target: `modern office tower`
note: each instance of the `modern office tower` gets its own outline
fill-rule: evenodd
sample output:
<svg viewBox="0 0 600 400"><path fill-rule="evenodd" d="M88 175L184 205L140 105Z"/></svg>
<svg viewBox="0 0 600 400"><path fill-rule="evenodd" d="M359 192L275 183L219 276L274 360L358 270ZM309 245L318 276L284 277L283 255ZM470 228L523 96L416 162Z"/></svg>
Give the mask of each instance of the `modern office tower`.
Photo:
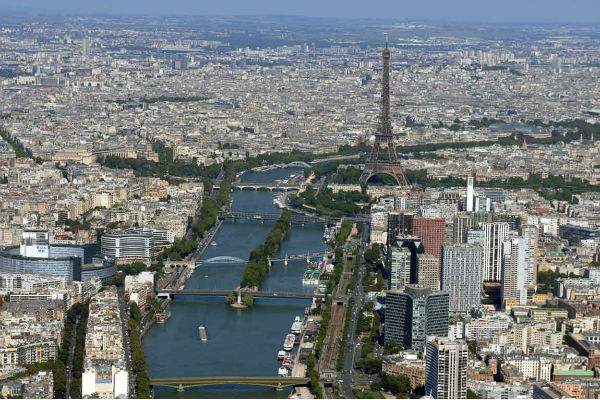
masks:
<svg viewBox="0 0 600 400"><path fill-rule="evenodd" d="M600 229L596 228L582 226L570 224L559 225L559 236L562 238L567 240L570 246L581 246L581 241L589 239L593 239L597 240L600 239Z"/></svg>
<svg viewBox="0 0 600 400"><path fill-rule="evenodd" d="M467 376L468 348L467 343L463 340L451 340L446 337L428 337L426 349L426 375L425 394L436 399L466 399L467 395Z"/></svg>
<svg viewBox="0 0 600 400"><path fill-rule="evenodd" d="M479 227L488 222L492 222L493 217L492 213L485 212L483 211L478 211L480 212L476 212L472 213L474 219L474 223L473 226L475 227Z"/></svg>
<svg viewBox="0 0 600 400"><path fill-rule="evenodd" d="M414 217L412 213L400 212L390 212L388 215L388 236L387 234L388 245L393 245L396 241L396 237L400 235L412 235L413 227L413 221Z"/></svg>
<svg viewBox="0 0 600 400"><path fill-rule="evenodd" d="M484 252L482 247L477 244L452 244L443 246L441 289L449 294L449 311L454 312L465 313L471 311L472 309L480 306L482 285L483 263Z"/></svg>
<svg viewBox="0 0 600 400"><path fill-rule="evenodd" d="M469 229L467 233L467 244L479 244L483 246L485 242L485 233L483 230L479 230Z"/></svg>
<svg viewBox="0 0 600 400"><path fill-rule="evenodd" d="M439 257L441 256L441 250L445 240L445 219L415 218L413 222L413 235L421 237L424 249L424 253L435 255Z"/></svg>
<svg viewBox="0 0 600 400"><path fill-rule="evenodd" d="M389 263L388 269L390 273L389 285L389 289L396 290L403 290L407 284L411 284L411 253L409 249L405 247L391 246L393 247L389 247L390 255L388 259Z"/></svg>
<svg viewBox="0 0 600 400"><path fill-rule="evenodd" d="M440 269L439 265L440 265L439 259L437 256L430 254L418 254L417 257L418 284L435 290L439 290L440 284L440 275L439 271Z"/></svg>
<svg viewBox="0 0 600 400"><path fill-rule="evenodd" d="M502 284L502 303L506 308L507 304L526 304L528 299L528 289L532 289L536 282L538 231L535 226L527 225L523 227L523 236L518 238L513 238L503 243Z"/></svg>
<svg viewBox="0 0 600 400"><path fill-rule="evenodd" d="M504 222L508 223L510 231L521 231L521 218L519 215L503 213L499 213L494 215L493 222Z"/></svg>
<svg viewBox="0 0 600 400"><path fill-rule="evenodd" d="M437 291L417 285L407 285L404 291L393 290L388 292L386 296L385 345L393 341L407 349L411 348L423 352L427 335L446 335L448 331L448 293Z"/></svg>
<svg viewBox="0 0 600 400"><path fill-rule="evenodd" d="M526 259L528 274L528 279L529 285L535 286L537 283L537 270L539 234L539 230L536 226L532 225L524 225L521 229L522 236L526 241L527 250L526 251Z"/></svg>
<svg viewBox="0 0 600 400"><path fill-rule="evenodd" d="M82 54L85 59L89 58L91 53L90 50L90 39L86 37L86 38L83 39L82 44Z"/></svg>
<svg viewBox="0 0 600 400"><path fill-rule="evenodd" d="M101 238L101 252L102 256L115 259L117 263L125 263L137 261L148 262L151 260L154 244L153 234L150 232L137 232L134 230L124 230L122 231L116 231L104 234Z"/></svg>
<svg viewBox="0 0 600 400"><path fill-rule="evenodd" d="M502 274L502 244L508 239L509 224L505 222L494 222L492 223L487 223L483 225L484 237L484 269L483 280L486 281L500 282Z"/></svg>
<svg viewBox="0 0 600 400"><path fill-rule="evenodd" d="M474 210L474 177L470 176L467 179L466 207L466 211L469 212L473 212Z"/></svg>
<svg viewBox="0 0 600 400"><path fill-rule="evenodd" d="M474 219L472 215L468 214L458 214L453 218L452 235L452 243L467 243L467 236L469 229L472 229L474 225Z"/></svg>

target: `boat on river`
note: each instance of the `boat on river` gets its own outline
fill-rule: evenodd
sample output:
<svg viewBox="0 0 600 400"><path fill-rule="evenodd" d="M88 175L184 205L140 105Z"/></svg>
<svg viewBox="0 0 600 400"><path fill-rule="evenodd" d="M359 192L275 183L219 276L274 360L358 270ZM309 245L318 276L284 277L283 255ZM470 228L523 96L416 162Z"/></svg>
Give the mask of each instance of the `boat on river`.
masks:
<svg viewBox="0 0 600 400"><path fill-rule="evenodd" d="M314 269L308 268L305 272L303 276L302 283L304 285L310 285L308 286L318 285L319 281L320 271L319 269Z"/></svg>
<svg viewBox="0 0 600 400"><path fill-rule="evenodd" d="M283 361L287 354L290 354L283 350L280 350L278 353L277 357L277 361Z"/></svg>
<svg viewBox="0 0 600 400"><path fill-rule="evenodd" d="M291 333L295 334L299 334L301 332L302 328L302 323L299 316L296 316L294 321L291 327Z"/></svg>
<svg viewBox="0 0 600 400"><path fill-rule="evenodd" d="M156 323L160 324L164 324L171 316L171 313L169 312L163 312L161 313L157 313L156 316Z"/></svg>
<svg viewBox="0 0 600 400"><path fill-rule="evenodd" d="M203 342L207 341L207 337L206 330L204 326L199 326L198 329L200 338Z"/></svg>
<svg viewBox="0 0 600 400"><path fill-rule="evenodd" d="M287 369L283 367L279 367L278 372L278 376L281 377L285 377L289 376L289 373Z"/></svg>
<svg viewBox="0 0 600 400"><path fill-rule="evenodd" d="M289 351L293 348L295 341L296 338L294 334L288 334L285 339L284 344L283 346L284 350Z"/></svg>

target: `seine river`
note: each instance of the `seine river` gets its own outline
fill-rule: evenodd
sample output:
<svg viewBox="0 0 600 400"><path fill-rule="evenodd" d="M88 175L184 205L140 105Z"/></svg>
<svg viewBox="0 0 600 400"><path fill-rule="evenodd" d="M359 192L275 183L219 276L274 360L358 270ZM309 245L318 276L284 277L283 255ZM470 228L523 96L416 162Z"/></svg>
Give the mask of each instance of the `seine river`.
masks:
<svg viewBox="0 0 600 400"><path fill-rule="evenodd" d="M175 298L170 307L172 315L165 325L154 325L143 339L148 371L151 377L240 376L276 376L280 363L275 359L296 315L301 316L311 301L295 299L257 299L254 307L244 310L231 309L222 298L202 297ZM214 238L217 246L209 246L201 258L208 259L217 256L229 256L247 259L251 250L263 242L273 223L256 221L239 221L234 223L225 222ZM155 397L206 398L238 397L243 398L285 398L290 392L277 392L269 388L232 385L224 385L195 389L188 389L182 393L162 388L155 389ZM225 264L200 265L186 282L185 289L234 289L240 282L246 264ZM303 226L295 225L281 247L280 256L325 251L325 245L322 240L323 226L316 224ZM303 260L290 260L287 269L282 263L275 262L263 283L261 289L298 292L308 290L302 286L301 280L306 264ZM234 211L279 212L273 202L274 193L259 191L237 191L232 193ZM296 169L280 169L261 173L249 173L242 175L242 181L257 183L272 182L303 171ZM208 341L203 343L198 336L198 325L206 326Z"/></svg>

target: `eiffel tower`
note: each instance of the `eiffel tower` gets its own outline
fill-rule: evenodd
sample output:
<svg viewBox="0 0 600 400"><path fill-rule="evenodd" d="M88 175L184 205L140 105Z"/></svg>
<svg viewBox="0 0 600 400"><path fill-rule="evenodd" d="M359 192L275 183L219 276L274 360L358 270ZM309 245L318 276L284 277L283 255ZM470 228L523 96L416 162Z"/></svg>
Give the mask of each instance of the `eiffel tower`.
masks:
<svg viewBox="0 0 600 400"><path fill-rule="evenodd" d="M382 174L386 174L392 176L399 186L408 186L407 180L393 144L393 135L390 117L389 71L390 59L390 51L388 48L386 39L386 45L382 53L383 59L383 73L382 82L383 86L382 101L382 114L380 118L380 126L375 136L375 141L371 153L360 177L359 182L364 185L373 175Z"/></svg>

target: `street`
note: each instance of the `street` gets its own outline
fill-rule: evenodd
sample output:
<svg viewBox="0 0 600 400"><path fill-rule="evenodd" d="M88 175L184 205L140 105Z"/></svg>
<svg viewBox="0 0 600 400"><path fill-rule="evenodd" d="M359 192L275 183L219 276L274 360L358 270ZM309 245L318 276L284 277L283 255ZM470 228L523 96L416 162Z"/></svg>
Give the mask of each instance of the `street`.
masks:
<svg viewBox="0 0 600 400"><path fill-rule="evenodd" d="M351 314L351 318L348 330L348 337L346 342L346 346L344 350L344 359L343 368L340 374L339 382L342 393L345 398L354 398L352 389L354 370L354 364L358 355L360 359L361 344L356 335L356 330L358 321L362 308L364 297L362 281L366 268L364 262L364 256L365 246L369 239L368 225L363 223L363 229L361 237L361 243L359 251L358 270L358 275L356 285L353 289L352 300L353 298L353 305Z"/></svg>

